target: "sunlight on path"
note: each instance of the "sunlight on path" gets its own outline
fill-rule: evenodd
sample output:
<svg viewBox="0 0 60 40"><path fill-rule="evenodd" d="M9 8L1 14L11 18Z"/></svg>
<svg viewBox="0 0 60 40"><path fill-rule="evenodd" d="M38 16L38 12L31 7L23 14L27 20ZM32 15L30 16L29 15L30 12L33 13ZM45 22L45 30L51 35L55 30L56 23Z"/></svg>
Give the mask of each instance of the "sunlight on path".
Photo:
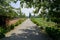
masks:
<svg viewBox="0 0 60 40"><path fill-rule="evenodd" d="M50 38L45 34L40 32L40 31L36 25L32 22L30 21L32 20L28 19L27 20L22 23L22 24L18 26L13 30L6 34L6 37L0 40L50 40Z"/></svg>

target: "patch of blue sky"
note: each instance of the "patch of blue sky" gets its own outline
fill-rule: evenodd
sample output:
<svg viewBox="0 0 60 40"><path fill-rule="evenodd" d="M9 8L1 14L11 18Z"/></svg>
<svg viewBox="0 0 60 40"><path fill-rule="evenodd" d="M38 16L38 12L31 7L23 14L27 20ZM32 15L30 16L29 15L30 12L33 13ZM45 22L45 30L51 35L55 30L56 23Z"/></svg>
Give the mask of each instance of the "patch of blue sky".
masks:
<svg viewBox="0 0 60 40"><path fill-rule="evenodd" d="M17 3L11 2L10 5L15 8L20 8L20 1L15 2Z"/></svg>

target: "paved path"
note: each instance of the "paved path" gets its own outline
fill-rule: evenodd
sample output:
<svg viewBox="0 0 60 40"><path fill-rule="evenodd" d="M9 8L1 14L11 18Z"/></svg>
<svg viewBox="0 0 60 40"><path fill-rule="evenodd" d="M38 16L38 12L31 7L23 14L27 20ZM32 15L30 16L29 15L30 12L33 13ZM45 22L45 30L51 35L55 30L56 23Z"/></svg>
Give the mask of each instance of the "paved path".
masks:
<svg viewBox="0 0 60 40"><path fill-rule="evenodd" d="M50 40L50 38L45 34L40 32L40 31L37 26L33 23L32 23L30 19L28 19L20 25L18 26L13 30L6 34L6 37L0 40Z"/></svg>

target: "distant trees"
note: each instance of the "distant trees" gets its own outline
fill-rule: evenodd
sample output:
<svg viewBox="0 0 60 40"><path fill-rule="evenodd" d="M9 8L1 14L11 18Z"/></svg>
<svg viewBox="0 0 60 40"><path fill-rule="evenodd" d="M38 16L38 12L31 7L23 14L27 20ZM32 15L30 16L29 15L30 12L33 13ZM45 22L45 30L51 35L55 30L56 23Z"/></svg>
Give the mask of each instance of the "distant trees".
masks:
<svg viewBox="0 0 60 40"><path fill-rule="evenodd" d="M31 17L31 13L29 13L29 19Z"/></svg>
<svg viewBox="0 0 60 40"><path fill-rule="evenodd" d="M44 14L42 15L46 14L46 16L49 16L49 19L50 17L54 22L59 23L60 23L59 19L60 21L60 1L59 3L60 0L24 0L30 8L31 7L34 6L32 7L36 8L36 10L37 14L39 10L42 6L43 8L42 12L43 11L41 14ZM48 12L48 14L45 12L44 12L47 8ZM53 18L54 19L52 19L52 18Z"/></svg>
<svg viewBox="0 0 60 40"><path fill-rule="evenodd" d="M53 21L57 23L60 23L59 19L60 20L60 3L59 0L20 0L21 1L21 5L25 2L28 5L28 7L32 7L32 6L37 9L36 10L35 9L36 13L38 13L41 7L43 7L42 13L41 12L42 16L44 15L48 16ZM0 4L2 4L0 5L0 9L2 13L4 14L4 13L7 13L5 12L7 10L6 8L10 6L8 6L9 4L8 4L9 3L3 0L0 1ZM16 3L17 0L10 0L10 1L14 1ZM46 8L48 10L48 13L46 13ZM2 11L4 11L3 13ZM5 9L3 10L3 9ZM2 8L2 9L1 9ZM9 10L9 9L8 9Z"/></svg>
<svg viewBox="0 0 60 40"><path fill-rule="evenodd" d="M45 15L48 19L53 21L57 23L58 24L60 24L60 0L20 0L22 4L23 3L25 2L28 6L28 7L32 7L32 6L36 9L35 12L36 13L38 13L41 7L43 7L43 9L41 15L42 16L44 16ZM46 14L46 10L47 8L48 12Z"/></svg>

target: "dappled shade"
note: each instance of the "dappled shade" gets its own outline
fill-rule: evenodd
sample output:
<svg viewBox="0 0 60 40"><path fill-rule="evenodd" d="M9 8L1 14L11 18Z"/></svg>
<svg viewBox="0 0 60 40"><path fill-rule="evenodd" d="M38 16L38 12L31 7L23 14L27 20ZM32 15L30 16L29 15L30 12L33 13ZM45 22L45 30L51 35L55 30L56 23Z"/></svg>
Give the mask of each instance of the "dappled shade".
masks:
<svg viewBox="0 0 60 40"><path fill-rule="evenodd" d="M6 25L9 21L9 17L1 15L0 16L0 26L6 26Z"/></svg>
<svg viewBox="0 0 60 40"><path fill-rule="evenodd" d="M17 31L13 31L11 35L4 38L2 40L51 40L47 34L46 34L39 29L40 28L33 24L29 19L27 20L25 22L23 22L23 24L21 24L21 27L19 26L17 28L14 29L17 30ZM28 23L27 25L24 24ZM18 31L18 32L17 32Z"/></svg>

